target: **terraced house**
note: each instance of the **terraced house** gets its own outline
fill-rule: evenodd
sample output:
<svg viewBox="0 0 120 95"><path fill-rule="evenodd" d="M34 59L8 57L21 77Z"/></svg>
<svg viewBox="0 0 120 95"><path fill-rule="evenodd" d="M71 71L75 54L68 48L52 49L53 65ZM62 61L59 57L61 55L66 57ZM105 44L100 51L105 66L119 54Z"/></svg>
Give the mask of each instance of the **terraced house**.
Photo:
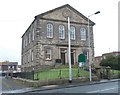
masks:
<svg viewBox="0 0 120 95"><path fill-rule="evenodd" d="M71 49L71 64L73 65L77 64L79 54L82 53L86 54L87 57L88 53L88 18L86 17L82 14L72 7L69 5L67 4L62 6L38 15L36 16L35 17L34 21L33 21L25 32L22 37L22 56L21 54L22 60L22 69L23 71L36 70L43 67L44 66L52 66L59 62L66 65L68 64L68 22L66 17L65 16L65 15L69 15L70 17L70 29ZM90 28L90 43L92 58L94 57L94 50L93 31L93 26L96 24L90 20L90 24L89 22Z"/></svg>

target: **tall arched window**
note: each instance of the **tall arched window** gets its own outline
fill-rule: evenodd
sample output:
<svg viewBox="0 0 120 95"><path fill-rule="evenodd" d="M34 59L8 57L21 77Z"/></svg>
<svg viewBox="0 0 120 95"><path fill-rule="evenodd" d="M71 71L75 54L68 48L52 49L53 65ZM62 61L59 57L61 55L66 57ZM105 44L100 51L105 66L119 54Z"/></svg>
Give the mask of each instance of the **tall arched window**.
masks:
<svg viewBox="0 0 120 95"><path fill-rule="evenodd" d="M86 40L86 29L85 28L81 28L80 31L80 39L82 40Z"/></svg>
<svg viewBox="0 0 120 95"><path fill-rule="evenodd" d="M47 26L47 38L53 38L53 25L50 23L48 23Z"/></svg>
<svg viewBox="0 0 120 95"><path fill-rule="evenodd" d="M75 40L75 28L76 27L72 26L70 28L70 39Z"/></svg>
<svg viewBox="0 0 120 95"><path fill-rule="evenodd" d="M59 25L59 39L65 39L65 29L63 25Z"/></svg>

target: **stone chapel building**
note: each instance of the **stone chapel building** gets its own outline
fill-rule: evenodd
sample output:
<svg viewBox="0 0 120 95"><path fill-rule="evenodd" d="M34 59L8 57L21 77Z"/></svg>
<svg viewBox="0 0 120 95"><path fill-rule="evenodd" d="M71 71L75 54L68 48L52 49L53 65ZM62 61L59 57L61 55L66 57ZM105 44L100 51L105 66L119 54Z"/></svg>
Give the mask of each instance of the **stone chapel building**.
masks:
<svg viewBox="0 0 120 95"><path fill-rule="evenodd" d="M21 55L22 69L24 71L38 70L38 69L43 67L44 66L50 66L54 65L58 62L62 63L63 65L67 65L68 63L68 22L66 16L67 15L71 16L70 17L70 29L71 49L71 64L73 65L77 64L79 54L84 53L86 56L87 58L88 52L88 18L72 7L69 5L67 4L62 6L38 15L36 16L35 17L35 18L28 28L22 36L22 51ZM94 49L93 30L93 26L96 24L90 20L90 24L89 22L90 28L90 41L91 55L93 59L94 57Z"/></svg>

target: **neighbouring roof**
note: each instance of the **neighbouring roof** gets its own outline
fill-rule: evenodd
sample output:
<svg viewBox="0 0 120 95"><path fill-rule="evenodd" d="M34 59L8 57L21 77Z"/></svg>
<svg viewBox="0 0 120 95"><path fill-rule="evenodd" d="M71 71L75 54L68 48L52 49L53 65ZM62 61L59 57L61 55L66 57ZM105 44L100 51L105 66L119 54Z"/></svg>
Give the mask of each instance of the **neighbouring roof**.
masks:
<svg viewBox="0 0 120 95"><path fill-rule="evenodd" d="M103 55L114 54L120 54L120 51L115 51L111 52L102 54Z"/></svg>
<svg viewBox="0 0 120 95"><path fill-rule="evenodd" d="M114 54L120 54L120 51L112 51L114 52L110 52L102 54L102 56L97 56L94 58L99 58L105 55Z"/></svg>
<svg viewBox="0 0 120 95"><path fill-rule="evenodd" d="M4 62L0 62L0 65L18 65L18 62L10 62L6 61Z"/></svg>

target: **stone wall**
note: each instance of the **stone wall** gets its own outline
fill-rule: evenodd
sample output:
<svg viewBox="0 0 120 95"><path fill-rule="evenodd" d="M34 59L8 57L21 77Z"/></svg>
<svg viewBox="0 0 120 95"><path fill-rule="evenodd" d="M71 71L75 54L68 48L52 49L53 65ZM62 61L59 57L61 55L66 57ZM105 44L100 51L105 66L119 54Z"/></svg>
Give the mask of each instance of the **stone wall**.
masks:
<svg viewBox="0 0 120 95"><path fill-rule="evenodd" d="M85 17L81 14L79 13L75 10L70 7L63 7L63 8L48 12L44 13L44 15L36 17L34 21L31 24L23 35L22 38L22 62L23 68L26 67L31 67L33 68L37 66L39 67L42 65L54 65L55 63L55 59L60 59L60 47L64 48L68 48L68 24L67 20L63 15L64 10L69 10L71 14L70 21L70 25L75 27L75 40L71 40L71 48L75 49L76 50L75 55L76 56L75 60L77 63L77 57L81 52L82 54L83 50L88 50L88 32L87 21ZM90 24L90 39L91 43L92 57L94 57L94 47L93 30L93 25ZM46 47L50 47L52 50L52 60L48 61L45 60L45 49ZM53 26L53 38L47 38L47 23L51 23ZM64 25L65 29L65 39L59 39L59 25ZM80 40L80 28L82 28L82 27L86 29L86 41ZM28 42L29 34L31 34L31 39L32 39L32 34L33 28L34 30L34 40L31 40L31 42L30 43ZM26 47L24 47L24 41L26 38L27 36L27 41L28 43ZM32 62L31 60L31 51L32 51L34 56ZM27 59L26 57L27 55ZM30 59L28 59L29 57Z"/></svg>

